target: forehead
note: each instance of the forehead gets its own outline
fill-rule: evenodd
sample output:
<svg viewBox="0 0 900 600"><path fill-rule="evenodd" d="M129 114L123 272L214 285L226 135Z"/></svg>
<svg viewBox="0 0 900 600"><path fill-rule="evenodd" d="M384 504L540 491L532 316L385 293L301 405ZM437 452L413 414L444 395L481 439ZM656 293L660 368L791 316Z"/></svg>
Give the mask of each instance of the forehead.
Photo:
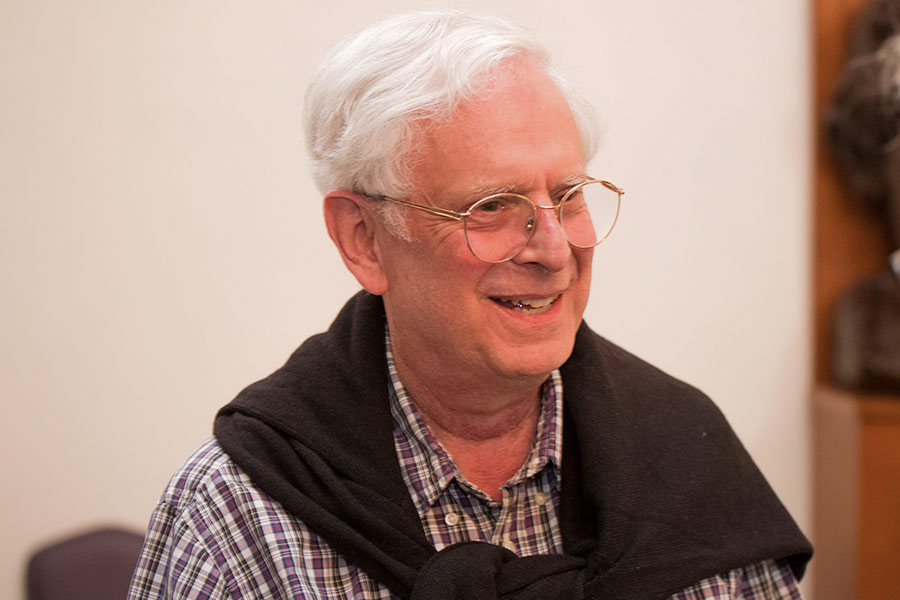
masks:
<svg viewBox="0 0 900 600"><path fill-rule="evenodd" d="M555 181L583 174L584 164L579 134L573 115L563 94L548 75L530 62L519 60L502 65L497 74L471 100L461 103L449 118L438 123L432 123L421 131L421 141L411 167L413 181L417 189L439 196L495 187L527 189L552 185Z"/></svg>

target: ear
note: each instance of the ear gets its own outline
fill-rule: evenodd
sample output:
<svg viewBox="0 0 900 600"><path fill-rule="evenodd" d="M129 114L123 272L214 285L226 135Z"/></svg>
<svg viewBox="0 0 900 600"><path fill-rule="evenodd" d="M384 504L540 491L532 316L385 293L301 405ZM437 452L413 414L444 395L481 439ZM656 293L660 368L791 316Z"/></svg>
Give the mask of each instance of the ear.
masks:
<svg viewBox="0 0 900 600"><path fill-rule="evenodd" d="M382 264L376 233L377 222L368 209L369 199L364 196L343 190L335 190L325 195L323 207L326 225L329 235L339 251L344 263L362 286L372 294L383 295L387 290L387 280Z"/></svg>

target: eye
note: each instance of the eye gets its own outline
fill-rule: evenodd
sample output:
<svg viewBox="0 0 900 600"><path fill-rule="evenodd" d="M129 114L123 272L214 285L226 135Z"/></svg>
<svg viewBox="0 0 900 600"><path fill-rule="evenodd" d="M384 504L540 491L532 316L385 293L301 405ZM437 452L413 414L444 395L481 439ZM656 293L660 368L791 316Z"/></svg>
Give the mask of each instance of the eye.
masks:
<svg viewBox="0 0 900 600"><path fill-rule="evenodd" d="M498 197L483 202L473 209L473 212L484 214L500 212L508 209L510 204L510 198Z"/></svg>
<svg viewBox="0 0 900 600"><path fill-rule="evenodd" d="M552 201L554 205L558 205L565 199L567 194L570 192L571 188L567 188L553 195L552 196Z"/></svg>
<svg viewBox="0 0 900 600"><path fill-rule="evenodd" d="M578 188L578 189L569 195L566 201L567 210L571 210L579 208L585 206L585 200L584 193L582 188Z"/></svg>

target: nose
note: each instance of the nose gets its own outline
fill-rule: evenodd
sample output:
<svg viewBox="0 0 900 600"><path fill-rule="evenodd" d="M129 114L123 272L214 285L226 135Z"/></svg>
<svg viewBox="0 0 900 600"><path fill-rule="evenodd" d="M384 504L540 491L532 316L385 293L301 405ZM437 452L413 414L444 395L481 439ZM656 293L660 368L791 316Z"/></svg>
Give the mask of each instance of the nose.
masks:
<svg viewBox="0 0 900 600"><path fill-rule="evenodd" d="M536 206L534 228L532 236L525 247L511 260L520 264L535 263L541 265L550 271L560 271L568 264L572 251L558 217L558 207L549 204Z"/></svg>

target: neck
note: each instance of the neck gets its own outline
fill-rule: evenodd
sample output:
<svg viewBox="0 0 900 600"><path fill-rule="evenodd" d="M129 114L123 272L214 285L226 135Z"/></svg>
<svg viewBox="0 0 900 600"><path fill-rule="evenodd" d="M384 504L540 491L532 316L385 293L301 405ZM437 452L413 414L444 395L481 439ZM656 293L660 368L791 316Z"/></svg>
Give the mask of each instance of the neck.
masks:
<svg viewBox="0 0 900 600"><path fill-rule="evenodd" d="M509 385L489 386L471 381L443 380L440 373L412 369L395 353L395 363L400 379L413 399L420 414L434 436L451 456L467 480L496 500L502 500L502 487L520 468L527 458L533 446L541 407L541 387L545 379L530 378L516 381Z"/></svg>

